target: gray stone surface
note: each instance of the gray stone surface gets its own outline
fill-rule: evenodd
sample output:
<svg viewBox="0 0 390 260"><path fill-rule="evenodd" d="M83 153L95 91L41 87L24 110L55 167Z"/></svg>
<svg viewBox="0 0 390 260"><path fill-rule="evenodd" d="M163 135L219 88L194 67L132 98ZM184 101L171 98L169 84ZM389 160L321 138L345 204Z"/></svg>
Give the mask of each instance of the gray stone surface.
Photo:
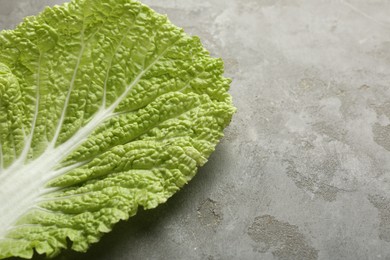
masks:
<svg viewBox="0 0 390 260"><path fill-rule="evenodd" d="M287 0L144 0L159 12L166 13L175 24L184 27L188 33L200 36L204 44L214 56L222 57L226 63L226 75L234 79L231 90L238 111L216 151L194 180L165 204L154 210L142 212L127 222L120 223L86 254L66 252L57 259L227 259L390 259L390 19L390 2L385 0ZM62 1L36 0L0 0L0 28L11 28L27 15L35 14L48 4L52 5Z"/></svg>

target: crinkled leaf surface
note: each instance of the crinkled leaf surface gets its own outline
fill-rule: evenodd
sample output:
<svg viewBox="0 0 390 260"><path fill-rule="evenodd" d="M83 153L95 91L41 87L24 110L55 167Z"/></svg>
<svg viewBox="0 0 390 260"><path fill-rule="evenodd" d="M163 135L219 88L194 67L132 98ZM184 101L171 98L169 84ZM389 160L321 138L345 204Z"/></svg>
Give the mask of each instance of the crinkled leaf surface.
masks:
<svg viewBox="0 0 390 260"><path fill-rule="evenodd" d="M198 167L204 164L216 145L235 110L227 92L230 81L222 76L224 63L219 59L211 58L198 39L187 35L179 28L171 24L166 17L133 0L76 0L68 4L47 9L38 16L28 18L14 30L2 31L0 35L0 259L15 256L31 258L35 249L39 254L56 255L71 241L73 250L85 252L91 243L97 242L103 233L109 232L114 224L135 214L139 205L149 210L164 202L193 177Z"/></svg>

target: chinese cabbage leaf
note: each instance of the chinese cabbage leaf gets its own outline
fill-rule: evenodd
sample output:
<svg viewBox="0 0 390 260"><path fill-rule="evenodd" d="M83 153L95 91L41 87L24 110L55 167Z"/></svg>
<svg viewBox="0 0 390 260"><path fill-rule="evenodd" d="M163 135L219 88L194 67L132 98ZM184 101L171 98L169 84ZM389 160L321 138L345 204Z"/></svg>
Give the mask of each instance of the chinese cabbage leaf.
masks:
<svg viewBox="0 0 390 260"><path fill-rule="evenodd" d="M211 57L196 37L191 37L169 22L165 16L158 14L146 6L134 0L75 0L67 4L45 9L39 16L28 17L14 30L3 30L0 36L0 259L15 256L31 258L35 252L53 257L66 247L69 239L73 250L86 251L91 243L97 242L103 234L109 232L114 224L135 215L138 207L150 209L164 202L195 175L197 168L205 163L219 141L235 110L228 92L230 80L223 77L223 61Z"/></svg>

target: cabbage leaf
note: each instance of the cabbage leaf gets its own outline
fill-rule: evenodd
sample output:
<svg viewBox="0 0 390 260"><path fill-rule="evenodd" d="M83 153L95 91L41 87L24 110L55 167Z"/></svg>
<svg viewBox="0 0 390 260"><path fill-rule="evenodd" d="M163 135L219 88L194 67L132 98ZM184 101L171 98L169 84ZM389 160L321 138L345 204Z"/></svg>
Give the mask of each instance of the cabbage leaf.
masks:
<svg viewBox="0 0 390 260"><path fill-rule="evenodd" d="M197 38L189 36L163 16L135 0L75 0L64 5L46 9L39 15L26 18L15 30L5 30L0 33L0 259L14 256L31 258L35 252L54 257L71 242L71 249L84 252L115 224L136 214L138 207L150 209L167 200L194 176L198 167L204 164L223 135L223 129L228 125L235 110L228 92L230 80L223 77L223 63L221 59L212 58Z"/></svg>

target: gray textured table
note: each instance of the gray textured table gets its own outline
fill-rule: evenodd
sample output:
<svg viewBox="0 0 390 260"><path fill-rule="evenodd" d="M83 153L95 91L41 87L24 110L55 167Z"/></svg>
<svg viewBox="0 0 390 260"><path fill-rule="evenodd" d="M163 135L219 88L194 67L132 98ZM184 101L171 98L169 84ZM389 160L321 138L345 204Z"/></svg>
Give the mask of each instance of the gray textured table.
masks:
<svg viewBox="0 0 390 260"><path fill-rule="evenodd" d="M222 57L226 63L226 75L234 79L231 90L238 111L223 140L207 164L192 182L165 204L154 210L142 212L128 222L119 224L86 254L65 253L57 259L289 259L390 259L390 19L390 2L383 0L368 1L358 0L300 0L204 0L149 0L144 1L158 11L167 14L174 23L185 28L188 33L199 36L214 56ZM11 28L27 15L35 14L46 5L63 2L44 0L0 0L0 28Z"/></svg>

